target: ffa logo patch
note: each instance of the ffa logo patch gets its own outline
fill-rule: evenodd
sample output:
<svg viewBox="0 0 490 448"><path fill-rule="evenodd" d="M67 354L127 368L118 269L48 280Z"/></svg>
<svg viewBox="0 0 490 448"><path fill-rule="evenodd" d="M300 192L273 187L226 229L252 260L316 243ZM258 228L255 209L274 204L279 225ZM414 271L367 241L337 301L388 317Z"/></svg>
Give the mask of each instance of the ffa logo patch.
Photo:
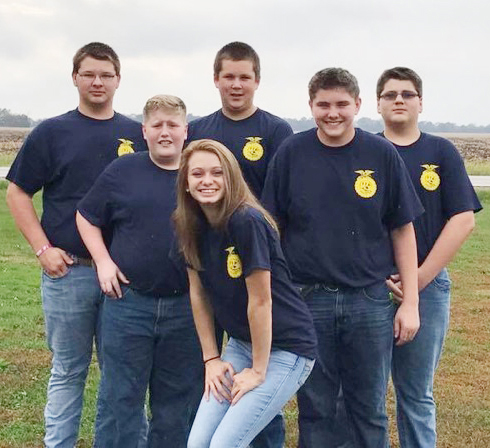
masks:
<svg viewBox="0 0 490 448"><path fill-rule="evenodd" d="M132 146L135 143L131 141L126 139L120 138L119 141L121 142L117 150L118 157L128 154L133 153L135 152Z"/></svg>
<svg viewBox="0 0 490 448"><path fill-rule="evenodd" d="M440 177L435 170L440 166L429 164L420 165L426 169L422 173L420 179L421 184L426 190L430 191L434 191L439 187L440 183Z"/></svg>
<svg viewBox="0 0 490 448"><path fill-rule="evenodd" d="M245 145L243 149L243 155L247 160L254 161L258 161L263 157L264 151L263 147L259 142L263 139L260 137L247 137L248 142Z"/></svg>
<svg viewBox="0 0 490 448"><path fill-rule="evenodd" d="M360 197L365 198L370 198L374 196L377 190L377 185L375 180L370 176L375 172L371 170L358 170L354 172L360 175L356 179L354 186L355 191Z"/></svg>
<svg viewBox="0 0 490 448"><path fill-rule="evenodd" d="M225 249L228 253L227 258L227 269L228 275L232 278L239 278L242 274L242 266L240 258L236 253L234 253L235 247L231 246Z"/></svg>

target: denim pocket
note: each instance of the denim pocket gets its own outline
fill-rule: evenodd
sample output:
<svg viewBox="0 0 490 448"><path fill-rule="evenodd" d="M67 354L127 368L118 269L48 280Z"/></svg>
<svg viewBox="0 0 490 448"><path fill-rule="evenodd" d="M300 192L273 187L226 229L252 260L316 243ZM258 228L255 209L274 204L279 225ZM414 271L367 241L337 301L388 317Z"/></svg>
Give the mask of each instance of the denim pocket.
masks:
<svg viewBox="0 0 490 448"><path fill-rule="evenodd" d="M371 286L363 288L362 291L363 296L370 301L377 303L382 304L382 303L391 304L389 293L389 289L384 281L383 282L377 283Z"/></svg>
<svg viewBox="0 0 490 448"><path fill-rule="evenodd" d="M452 283L450 279L446 277L446 278L439 276L438 276L434 278L433 282L434 286L444 292L448 292L449 291L451 287L451 283Z"/></svg>
<svg viewBox="0 0 490 448"><path fill-rule="evenodd" d="M43 269L43 275L49 279L53 281L54 281L67 277L71 270L71 267L67 265L67 269L64 275L55 277L50 275Z"/></svg>
<svg viewBox="0 0 490 448"><path fill-rule="evenodd" d="M305 365L302 373L299 379L298 380L298 384L300 387L305 383L309 376L310 375L315 363L315 360L307 358L303 358L305 359Z"/></svg>

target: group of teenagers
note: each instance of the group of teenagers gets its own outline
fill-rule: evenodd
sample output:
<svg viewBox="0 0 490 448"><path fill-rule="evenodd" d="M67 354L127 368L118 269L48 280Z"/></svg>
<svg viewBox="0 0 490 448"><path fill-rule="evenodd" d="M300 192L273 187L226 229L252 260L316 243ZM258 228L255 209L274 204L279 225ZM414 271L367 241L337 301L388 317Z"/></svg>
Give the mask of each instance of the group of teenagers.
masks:
<svg viewBox="0 0 490 448"><path fill-rule="evenodd" d="M474 213L482 209L457 150L448 140L420 132L417 119L422 109L422 80L413 70L401 66L383 71L376 86L377 105L386 129L378 136L356 128L354 122L361 105L357 80L349 71L337 67L319 70L308 83L309 102L316 128L294 134L288 122L254 106L254 94L260 83L260 61L253 47L235 41L218 50L214 64L214 82L221 96L221 110L187 124L184 101L172 95L156 95L145 102L142 125L113 111L113 98L120 81L120 61L112 47L95 41L79 49L73 59L72 80L80 95L77 109L42 122L28 136L8 174L7 201L13 217L43 267L41 288L47 340L53 355L45 411L45 447L74 448L77 440L84 388L95 342L101 372L93 446L101 448L234 448L283 448L285 432L281 408L297 393L300 448L336 447L388 448L389 440L385 400L390 375L396 391L398 432L401 448L436 447L436 411L432 383L449 323L450 283L446 267L475 226ZM42 188L43 216L37 217L31 197Z"/></svg>

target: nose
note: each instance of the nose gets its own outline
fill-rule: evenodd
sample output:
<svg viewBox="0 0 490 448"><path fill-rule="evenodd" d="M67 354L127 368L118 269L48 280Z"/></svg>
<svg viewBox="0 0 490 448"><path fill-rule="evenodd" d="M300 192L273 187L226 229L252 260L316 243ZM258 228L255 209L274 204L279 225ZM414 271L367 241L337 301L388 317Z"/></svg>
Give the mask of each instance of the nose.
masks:
<svg viewBox="0 0 490 448"><path fill-rule="evenodd" d="M232 88L241 88L241 83L239 78L237 77L235 78L233 78L232 83Z"/></svg>
<svg viewBox="0 0 490 448"><path fill-rule="evenodd" d="M169 135L169 129L167 124L163 124L162 128L161 129L161 135Z"/></svg>
<svg viewBox="0 0 490 448"><path fill-rule="evenodd" d="M102 79L101 79L100 75L96 74L92 82L93 85L99 85L97 86L103 85Z"/></svg>
<svg viewBox="0 0 490 448"><path fill-rule="evenodd" d="M404 102L404 100L401 92L397 92L396 99L395 97L395 102L398 103Z"/></svg>
<svg viewBox="0 0 490 448"><path fill-rule="evenodd" d="M204 185L208 185L212 184L213 180L213 177L211 173L210 172L206 172L208 173L205 173L203 179L203 183Z"/></svg>

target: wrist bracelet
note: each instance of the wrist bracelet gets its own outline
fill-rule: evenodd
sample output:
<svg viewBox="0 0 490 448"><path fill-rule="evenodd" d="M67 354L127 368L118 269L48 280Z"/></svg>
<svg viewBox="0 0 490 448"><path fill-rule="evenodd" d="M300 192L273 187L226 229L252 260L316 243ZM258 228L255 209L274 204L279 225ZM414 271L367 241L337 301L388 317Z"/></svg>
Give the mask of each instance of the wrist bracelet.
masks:
<svg viewBox="0 0 490 448"><path fill-rule="evenodd" d="M52 245L48 243L48 244L43 246L35 253L36 257L39 257L50 248L52 247Z"/></svg>
<svg viewBox="0 0 490 448"><path fill-rule="evenodd" d="M206 360L204 360L204 364L205 364L210 361L220 358L220 355L218 355L213 357L212 357Z"/></svg>

